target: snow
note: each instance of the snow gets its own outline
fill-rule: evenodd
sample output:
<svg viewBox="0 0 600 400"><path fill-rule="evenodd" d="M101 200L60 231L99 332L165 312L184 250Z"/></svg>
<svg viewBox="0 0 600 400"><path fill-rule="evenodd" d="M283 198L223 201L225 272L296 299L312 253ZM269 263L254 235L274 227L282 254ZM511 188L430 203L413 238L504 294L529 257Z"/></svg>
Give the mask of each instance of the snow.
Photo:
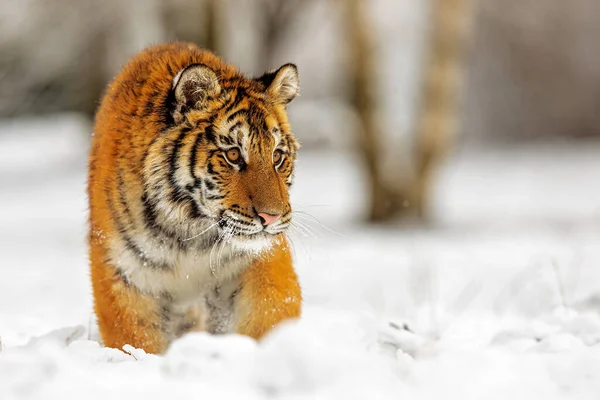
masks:
<svg viewBox="0 0 600 400"><path fill-rule="evenodd" d="M357 216L364 212L364 185L357 157L350 154L301 150L293 201L297 210L314 215L297 214L302 227L293 232L295 256L305 299L303 319L282 325L261 343L237 335L217 336L191 334L174 343L164 356L151 355L127 345L123 351L101 347L93 321L86 255L85 137L90 127L79 118L68 116L0 123L0 338L0 399L109 398L176 398L313 399L597 399L600 395L600 191L600 145L592 143L560 143L513 148L463 149L453 155L437 175L434 205L436 223L426 227L363 226Z"/></svg>

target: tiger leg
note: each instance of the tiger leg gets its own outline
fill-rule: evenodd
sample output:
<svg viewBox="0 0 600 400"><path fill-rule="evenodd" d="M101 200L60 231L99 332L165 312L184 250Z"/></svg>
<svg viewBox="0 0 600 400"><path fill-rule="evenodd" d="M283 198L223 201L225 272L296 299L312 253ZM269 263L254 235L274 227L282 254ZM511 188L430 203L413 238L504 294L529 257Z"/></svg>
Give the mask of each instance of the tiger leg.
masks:
<svg viewBox="0 0 600 400"><path fill-rule="evenodd" d="M167 335L162 331L160 300L150 295L143 294L136 288L127 283L125 279L120 276L116 268L105 261L104 252L100 246L92 244L91 249L91 270L95 312L97 316L99 329L104 345L108 347L121 349L126 344L142 349L149 353L161 353L165 351L168 345Z"/></svg>
<svg viewBox="0 0 600 400"><path fill-rule="evenodd" d="M293 268L291 254L285 239L281 238L276 246L268 255L257 261L242 274L239 293L234 298L235 332L258 339L262 337L281 321L292 318L298 318L301 313L301 289L295 272Z"/></svg>

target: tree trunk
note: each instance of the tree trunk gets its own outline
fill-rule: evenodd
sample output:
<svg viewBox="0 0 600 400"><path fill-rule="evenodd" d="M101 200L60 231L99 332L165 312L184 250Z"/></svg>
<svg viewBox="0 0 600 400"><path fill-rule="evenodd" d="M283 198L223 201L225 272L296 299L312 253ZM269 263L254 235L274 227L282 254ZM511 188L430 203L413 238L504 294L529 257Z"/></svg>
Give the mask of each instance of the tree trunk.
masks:
<svg viewBox="0 0 600 400"><path fill-rule="evenodd" d="M427 204L433 172L447 151L456 133L458 122L460 96L464 71L466 67L467 52L474 11L475 0L433 0L431 6L431 32L424 67L424 75L421 92L422 100L416 127L415 176L411 192L412 202L420 218L425 218Z"/></svg>
<svg viewBox="0 0 600 400"><path fill-rule="evenodd" d="M219 34L218 29L219 25L219 7L224 5L223 4L219 5L223 1L215 0L205 0L205 9L204 11L206 15L205 20L205 29L203 41L203 47L219 55Z"/></svg>
<svg viewBox="0 0 600 400"><path fill-rule="evenodd" d="M281 43L285 43L286 35L289 31L288 27L292 22L301 13L302 9L312 5L312 1L308 0L262 0L259 4L261 8L262 25L259 29L261 32L261 47L257 61L257 71L266 71L275 68L274 61L278 49Z"/></svg>
<svg viewBox="0 0 600 400"><path fill-rule="evenodd" d="M382 154L382 145L383 137L376 120L376 91L377 83L375 79L377 75L374 65L375 59L373 52L374 42L367 12L367 0L348 0L348 40L350 55L351 75L353 91L351 101L354 106L361 124L360 129L360 148L369 179L370 205L368 219L372 221L381 221L389 219L403 209L407 203L406 191L401 187L401 181L396 188L385 184L382 174L380 161Z"/></svg>

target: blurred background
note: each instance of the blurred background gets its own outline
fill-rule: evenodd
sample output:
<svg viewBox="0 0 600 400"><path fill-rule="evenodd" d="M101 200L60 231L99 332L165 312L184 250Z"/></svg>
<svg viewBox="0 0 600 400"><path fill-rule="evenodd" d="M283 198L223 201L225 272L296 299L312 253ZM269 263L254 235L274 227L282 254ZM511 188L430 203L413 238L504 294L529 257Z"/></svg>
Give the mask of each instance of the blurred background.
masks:
<svg viewBox="0 0 600 400"><path fill-rule="evenodd" d="M543 147L552 142L571 143L600 136L600 54L595 43L600 34L600 3L593 0L560 1L429 0L133 0L123 1L63 0L1 0L0 17L0 118L7 121L62 115L90 126L104 89L126 60L150 44L173 40L192 41L216 52L247 74L256 75L290 61L300 66L302 93L290 109L294 130L307 150L354 153L368 197L360 218L380 220L430 217L434 184L440 166L463 145ZM86 126L77 140L83 153L92 128ZM50 141L51 134L61 134L52 130L39 140ZM34 158L43 162L44 153Z"/></svg>
<svg viewBox="0 0 600 400"><path fill-rule="evenodd" d="M292 128L302 143L293 198L296 209L309 215L298 233L327 235L341 231L346 239L336 239L335 244L359 242L368 237L393 238L384 251L389 255L415 243L402 235L446 233L452 240L475 238L500 229L502 238L459 250L488 261L541 240L543 251L533 245L526 255L516 256L511 265L523 266L531 256L563 244L559 258L566 269L597 261L600 215L600 56L600 2L595 0L211 0L0 0L0 267L14 272L3 288L6 299L23 298L21 282L29 281L35 291L53 296L53 302L20 307L18 301L0 302L1 324L12 324L14 336L74 318L55 309L73 309L85 293L86 303L79 310L90 311L85 263L86 201L85 195L86 161L94 114L106 86L127 60L148 45L171 40L191 41L210 49L251 76L293 61L299 67L302 94L289 106ZM366 262L378 260L380 241L363 251ZM58 294L60 279L76 281L77 289ZM329 265L338 253L331 249L320 262ZM422 243L418 254L434 251ZM312 286L313 299L325 294ZM442 249L457 244L445 241ZM382 261L393 266L394 257ZM319 253L307 244L309 254Z"/></svg>

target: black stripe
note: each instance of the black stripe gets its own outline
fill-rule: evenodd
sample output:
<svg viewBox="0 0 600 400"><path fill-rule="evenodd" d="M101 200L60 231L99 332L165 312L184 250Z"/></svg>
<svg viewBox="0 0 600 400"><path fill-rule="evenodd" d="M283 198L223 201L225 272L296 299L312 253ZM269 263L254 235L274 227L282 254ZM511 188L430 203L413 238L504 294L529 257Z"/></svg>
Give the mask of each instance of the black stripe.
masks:
<svg viewBox="0 0 600 400"><path fill-rule="evenodd" d="M126 248L132 252L133 254L143 266L148 266L154 269L170 269L170 267L166 264L156 262L148 258L145 254L134 242L121 222L113 201L109 194L111 194L107 186L105 191L107 195L107 200L109 211L117 229L117 232L125 244Z"/></svg>
<svg viewBox="0 0 600 400"><path fill-rule="evenodd" d="M204 178L204 183L207 189L210 190L214 190L215 188L215 186L213 182L208 178L206 178L205 180Z"/></svg>
<svg viewBox="0 0 600 400"><path fill-rule="evenodd" d="M171 198L177 203L188 203L194 204L193 199L183 189L177 182L175 176L177 173L177 163L179 160L179 151L183 146L183 141L191 129L189 126L180 131L174 143L169 160L169 170L168 179L172 189Z"/></svg>
<svg viewBox="0 0 600 400"><path fill-rule="evenodd" d="M195 172L196 165L197 159L197 152L203 137L202 133L197 131L193 146L191 150L190 157L190 161L189 166L190 174L194 179L196 182L197 178Z"/></svg>
<svg viewBox="0 0 600 400"><path fill-rule="evenodd" d="M242 88L238 88L237 87L235 96L225 109L225 114L227 114L230 112L241 103L243 99L247 96L246 91Z"/></svg>
<svg viewBox="0 0 600 400"><path fill-rule="evenodd" d="M243 108L234 112L230 115L229 115L227 119L227 123L230 123L234 121L236 117L244 115L245 116L249 115L248 114L248 110L247 108ZM239 123L235 125L233 126L236 127Z"/></svg>
<svg viewBox="0 0 600 400"><path fill-rule="evenodd" d="M143 108L143 112L141 113L140 117L145 119L146 118L150 117L154 112L154 104L155 104L152 97L151 96L151 100L146 103Z"/></svg>
<svg viewBox="0 0 600 400"><path fill-rule="evenodd" d="M233 139L231 137L227 136L219 136L219 140L223 143L229 146L233 145L234 143ZM230 132L231 134L231 131Z"/></svg>
<svg viewBox="0 0 600 400"><path fill-rule="evenodd" d="M188 242L182 242L179 235L166 228L158 221L157 216L158 212L154 203L150 200L145 187L140 200L142 204L144 220L146 228L158 239L164 239L166 238L177 244L180 250L184 250L187 248L186 243Z"/></svg>
<svg viewBox="0 0 600 400"><path fill-rule="evenodd" d="M178 136L173 144L173 148L170 157L169 163L170 167L169 169L168 180L171 186L172 191L171 196L171 200L179 204L187 204L190 208L191 218L197 218L203 215L198 208L197 204L185 189L186 188L180 186L176 180L175 176L177 171L179 154L180 150L183 146L183 141L191 129L189 126L181 130Z"/></svg>
<svg viewBox="0 0 600 400"><path fill-rule="evenodd" d="M211 160L209 158L207 165L207 172L211 175L215 175L215 173L213 165Z"/></svg>
<svg viewBox="0 0 600 400"><path fill-rule="evenodd" d="M236 129L241 127L242 125L242 123L240 122L238 122L232 126L229 130L230 134L232 134Z"/></svg>
<svg viewBox="0 0 600 400"><path fill-rule="evenodd" d="M157 135L155 135L150 142L147 147L145 147L140 164L143 170L145 167L146 161L148 156L150 152L152 147L158 139L160 137Z"/></svg>
<svg viewBox="0 0 600 400"><path fill-rule="evenodd" d="M123 235L123 239L126 246L133 254L144 267L149 267L156 270L167 270L171 268L167 263L157 262L147 257L145 254L137 245L128 235Z"/></svg>
<svg viewBox="0 0 600 400"><path fill-rule="evenodd" d="M238 219L237 219L233 221L236 221L231 223L233 224L231 225L237 225L250 226L254 226L256 225L252 222L245 221Z"/></svg>
<svg viewBox="0 0 600 400"><path fill-rule="evenodd" d="M123 284L127 287L131 287L132 285L128 278L120 268L114 267L115 277L123 282Z"/></svg>
<svg viewBox="0 0 600 400"><path fill-rule="evenodd" d="M247 236L256 234L261 232L263 231L258 231L258 232L254 229L241 229L241 227L237 227L236 225L235 229L236 228L234 235L241 236Z"/></svg>
<svg viewBox="0 0 600 400"><path fill-rule="evenodd" d="M174 70L173 71L173 66L171 64L167 64L166 66L169 73L169 75L171 78L171 80L173 80L176 74Z"/></svg>
<svg viewBox="0 0 600 400"><path fill-rule="evenodd" d="M168 179L173 187L177 188L177 183L175 179L175 175L177 171L177 167L178 155L180 149L183 145L183 141L186 136L191 129L187 126L186 129L181 129L178 136L173 143L173 147L169 159L169 170Z"/></svg>
<svg viewBox="0 0 600 400"><path fill-rule="evenodd" d="M243 212L238 209L240 208L234 207L233 206L230 208L236 208L236 212L235 210L234 215L238 214L242 216L252 220L254 218L253 216Z"/></svg>
<svg viewBox="0 0 600 400"><path fill-rule="evenodd" d="M127 218L129 225L135 225L134 219L128 204L125 192L125 183L123 179L122 170L121 168L118 168L117 175L117 190L119 194L119 199L120 203L123 208L124 213Z"/></svg>
<svg viewBox="0 0 600 400"><path fill-rule="evenodd" d="M212 124L208 126L205 129L204 135L205 135L207 141L214 143L216 138L214 132Z"/></svg>
<svg viewBox="0 0 600 400"><path fill-rule="evenodd" d="M126 232L125 228L120 218L120 215L115 207L114 202L111 196L112 193L110 189L110 182L108 178L105 183L104 192L107 199L107 203L110 215L113 222L119 234L125 234Z"/></svg>
<svg viewBox="0 0 600 400"><path fill-rule="evenodd" d="M166 96L162 96L163 100L160 110L160 122L166 127L174 125L175 121L174 122L173 114L177 106L177 103L175 95L175 91L171 88L168 92Z"/></svg>

